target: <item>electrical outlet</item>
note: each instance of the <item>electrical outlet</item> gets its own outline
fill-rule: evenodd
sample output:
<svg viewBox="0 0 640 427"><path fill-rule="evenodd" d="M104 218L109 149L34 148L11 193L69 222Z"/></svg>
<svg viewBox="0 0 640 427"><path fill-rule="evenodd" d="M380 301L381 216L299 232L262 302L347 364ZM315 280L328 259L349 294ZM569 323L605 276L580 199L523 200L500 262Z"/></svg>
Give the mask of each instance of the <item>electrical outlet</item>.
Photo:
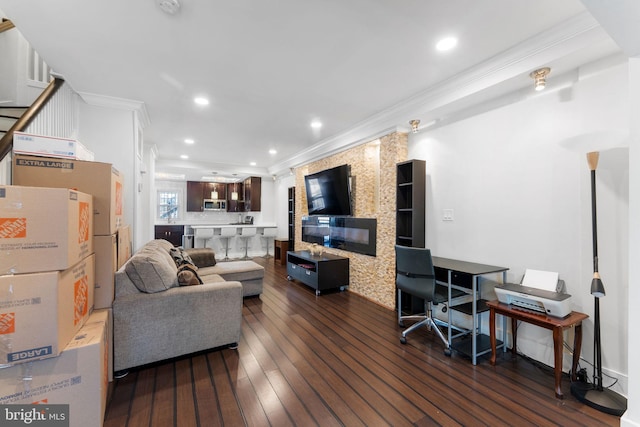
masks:
<svg viewBox="0 0 640 427"><path fill-rule="evenodd" d="M443 221L453 221L454 217L454 213L453 209L443 209Z"/></svg>

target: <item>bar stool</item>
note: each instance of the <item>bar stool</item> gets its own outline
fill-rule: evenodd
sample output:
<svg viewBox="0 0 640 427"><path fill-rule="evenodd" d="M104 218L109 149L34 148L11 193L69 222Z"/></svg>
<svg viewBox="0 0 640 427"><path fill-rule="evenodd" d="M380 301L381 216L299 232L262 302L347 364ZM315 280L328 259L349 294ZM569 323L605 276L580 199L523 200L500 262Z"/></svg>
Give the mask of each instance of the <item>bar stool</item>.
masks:
<svg viewBox="0 0 640 427"><path fill-rule="evenodd" d="M224 241L225 256L222 260L226 261L230 259L228 256L229 243L229 239L235 236L236 234L236 228L234 227L222 227L221 230L221 234L218 236L219 240Z"/></svg>
<svg viewBox="0 0 640 427"><path fill-rule="evenodd" d="M197 228L199 229L195 229L195 238L198 239L202 239L203 241L203 247L206 248L207 246L207 242L213 238L214 232L212 228Z"/></svg>
<svg viewBox="0 0 640 427"><path fill-rule="evenodd" d="M275 238L277 232L277 228L275 227L271 227L269 228L264 228L262 233L261 235L262 239L266 241L266 253L263 257L268 259L272 257L269 252L269 248L271 245L271 240L272 242Z"/></svg>
<svg viewBox="0 0 640 427"><path fill-rule="evenodd" d="M240 230L239 236L244 243L245 254L244 255L243 260L247 260L251 258L248 255L249 239L257 234L257 228L255 227L242 227Z"/></svg>

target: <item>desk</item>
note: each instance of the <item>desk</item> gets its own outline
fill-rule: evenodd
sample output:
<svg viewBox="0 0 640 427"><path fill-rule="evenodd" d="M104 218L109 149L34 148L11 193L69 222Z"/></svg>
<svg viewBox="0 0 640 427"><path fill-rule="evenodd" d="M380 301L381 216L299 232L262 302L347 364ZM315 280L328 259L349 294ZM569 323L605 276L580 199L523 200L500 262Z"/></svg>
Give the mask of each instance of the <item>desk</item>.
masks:
<svg viewBox="0 0 640 427"><path fill-rule="evenodd" d="M496 359L496 346L495 317L496 313L505 316L510 317L512 321L512 334L513 338L512 349L512 353L516 355L517 349L517 322L518 320L548 329L553 330L554 352L555 397L559 398L563 398L561 387L563 356L563 331L568 328L575 327L573 356L571 374L572 381L576 380L576 372L581 350L582 336L582 321L588 318L586 314L573 311L567 316L563 318L558 318L516 307L496 301L489 301L486 303L490 310L490 333L491 349L492 353L490 361L491 365L495 365Z"/></svg>
<svg viewBox="0 0 640 427"><path fill-rule="evenodd" d="M280 262L280 265L286 265L286 260L287 256L286 255L289 249L288 246L288 239L284 239L276 238L274 241L274 263Z"/></svg>
<svg viewBox="0 0 640 427"><path fill-rule="evenodd" d="M447 284L448 288L448 307L461 311L466 313L466 310L450 306L452 297L451 290L455 289L463 291L467 293L471 292L473 298L470 304L471 309L468 313L472 315L471 348L467 350L466 346L452 347L455 349L466 354L470 355L474 366L477 362L477 356L490 352L489 343L485 342L487 337L478 334L479 324L477 316L479 312L477 306L482 305L480 312L485 311L484 304L485 300L479 300L478 277L484 275L495 273L502 273L502 282L506 284L506 272L509 268L481 264L433 256L432 258L436 277L436 280ZM453 343L452 330L452 319L451 312L449 309L448 320L448 339L449 345L451 348ZM483 342L479 344L480 338L484 338Z"/></svg>

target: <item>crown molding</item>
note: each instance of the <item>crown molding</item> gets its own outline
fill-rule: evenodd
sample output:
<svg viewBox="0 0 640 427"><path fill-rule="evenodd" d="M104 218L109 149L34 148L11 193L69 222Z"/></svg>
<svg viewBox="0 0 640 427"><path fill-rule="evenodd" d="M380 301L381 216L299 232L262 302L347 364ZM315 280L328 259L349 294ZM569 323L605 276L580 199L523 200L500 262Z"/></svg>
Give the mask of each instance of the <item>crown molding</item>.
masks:
<svg viewBox="0 0 640 427"><path fill-rule="evenodd" d="M78 92L79 96L83 99L83 101L90 105L102 107L136 112L142 125L147 126L150 122L149 116L147 112L145 103L141 101L127 99L108 96L85 92Z"/></svg>

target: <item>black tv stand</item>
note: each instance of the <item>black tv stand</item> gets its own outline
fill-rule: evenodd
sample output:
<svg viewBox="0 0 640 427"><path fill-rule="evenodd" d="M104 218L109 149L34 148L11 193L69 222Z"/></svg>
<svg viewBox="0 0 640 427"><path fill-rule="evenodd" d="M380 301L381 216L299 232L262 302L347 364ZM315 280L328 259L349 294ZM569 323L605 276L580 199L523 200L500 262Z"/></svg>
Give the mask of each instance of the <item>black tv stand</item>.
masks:
<svg viewBox="0 0 640 427"><path fill-rule="evenodd" d="M287 280L298 280L310 287L316 290L316 296L323 290L338 288L343 292L349 284L349 258L339 256L327 253L320 255L313 255L307 250L301 251L287 251Z"/></svg>

